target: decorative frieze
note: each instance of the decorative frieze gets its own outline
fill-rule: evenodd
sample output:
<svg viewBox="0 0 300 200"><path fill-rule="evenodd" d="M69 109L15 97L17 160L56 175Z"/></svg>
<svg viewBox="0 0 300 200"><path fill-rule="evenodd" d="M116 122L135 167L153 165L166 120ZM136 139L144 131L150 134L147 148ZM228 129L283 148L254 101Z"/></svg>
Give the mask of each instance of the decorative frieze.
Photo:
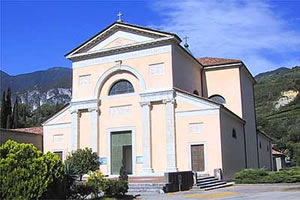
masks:
<svg viewBox="0 0 300 200"><path fill-rule="evenodd" d="M63 142L64 138L64 135L62 134L57 134L53 135L53 143L59 143Z"/></svg>
<svg viewBox="0 0 300 200"><path fill-rule="evenodd" d="M125 106L120 106L110 107L110 116L114 117L115 116L123 116L130 115L132 110L132 105L123 105Z"/></svg>
<svg viewBox="0 0 300 200"><path fill-rule="evenodd" d="M201 133L203 131L203 127L204 127L202 122L198 123L190 123L189 126L189 133L193 133L191 134L196 133Z"/></svg>
<svg viewBox="0 0 300 200"><path fill-rule="evenodd" d="M80 76L79 77L79 85L86 85L90 83L90 79L91 75L82 75Z"/></svg>
<svg viewBox="0 0 300 200"><path fill-rule="evenodd" d="M163 75L164 73L164 69L165 71L164 67L164 63L160 63L156 64L153 64L149 65L149 74L153 76L159 75Z"/></svg>
<svg viewBox="0 0 300 200"><path fill-rule="evenodd" d="M117 60L121 60L132 59L145 56L149 56L164 53L171 52L171 45L166 45L168 46L164 46L151 48L140 50L129 52L119 54L115 55L106 56L95 58L91 58L79 61L74 61L73 64L73 68L78 68L93 65L111 62L113 62Z"/></svg>

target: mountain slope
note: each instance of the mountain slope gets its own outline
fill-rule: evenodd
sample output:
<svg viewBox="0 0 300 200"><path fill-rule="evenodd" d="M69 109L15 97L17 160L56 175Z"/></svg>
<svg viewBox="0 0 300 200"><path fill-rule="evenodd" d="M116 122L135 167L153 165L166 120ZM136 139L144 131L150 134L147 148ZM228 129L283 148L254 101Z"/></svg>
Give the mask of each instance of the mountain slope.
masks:
<svg viewBox="0 0 300 200"><path fill-rule="evenodd" d="M1 91L9 86L11 87L12 92L19 92L26 89L30 89L34 87L34 86L38 86L47 88L47 85L51 87L57 85L53 83L60 81L63 81L63 84L58 85L61 87L70 88L71 84L70 80L72 79L72 70L68 68L58 67L54 67L56 68L50 68L47 70L42 71L38 71L30 73L22 74L14 76L11 76L0 70L0 77L1 81L0 90Z"/></svg>
<svg viewBox="0 0 300 200"><path fill-rule="evenodd" d="M0 70L0 78L1 82L0 87L0 91L5 90L10 86L12 93L13 98L18 95L22 103L30 104L34 109L45 103L53 104L60 103L65 103L70 101L71 99L72 69L60 67L56 67L54 68L50 68L47 70L34 72L15 76L11 76Z"/></svg>
<svg viewBox="0 0 300 200"><path fill-rule="evenodd" d="M286 151L294 160L294 162L300 164L300 67L295 67L291 69L285 68L280 68L274 71L260 74L255 77L257 83L254 90L255 94L257 122L258 128L264 131L275 139L276 147L281 150Z"/></svg>

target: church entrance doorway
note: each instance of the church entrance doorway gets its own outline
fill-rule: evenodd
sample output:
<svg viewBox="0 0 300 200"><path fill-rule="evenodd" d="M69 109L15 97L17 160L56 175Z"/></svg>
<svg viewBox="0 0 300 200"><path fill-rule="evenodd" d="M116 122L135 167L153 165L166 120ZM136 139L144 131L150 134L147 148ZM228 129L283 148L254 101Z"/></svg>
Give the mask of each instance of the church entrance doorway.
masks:
<svg viewBox="0 0 300 200"><path fill-rule="evenodd" d="M118 132L112 132L111 137L111 174L114 175L119 175L120 169L123 162L125 169L126 169L128 174L132 174L132 135L131 131L122 131Z"/></svg>
<svg viewBox="0 0 300 200"><path fill-rule="evenodd" d="M204 145L202 144L198 144L196 145L191 145L191 157L192 171L203 172L205 169L204 149Z"/></svg>

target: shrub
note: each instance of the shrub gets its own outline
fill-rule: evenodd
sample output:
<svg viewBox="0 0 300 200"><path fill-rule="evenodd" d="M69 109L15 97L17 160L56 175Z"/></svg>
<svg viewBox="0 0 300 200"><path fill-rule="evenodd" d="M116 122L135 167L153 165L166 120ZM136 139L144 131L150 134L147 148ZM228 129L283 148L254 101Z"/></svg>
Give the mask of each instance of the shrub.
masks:
<svg viewBox="0 0 300 200"><path fill-rule="evenodd" d="M123 160L122 165L120 169L119 182L120 180L119 187L119 192L123 195L125 195L128 191L128 175L126 170L124 166L124 162Z"/></svg>
<svg viewBox="0 0 300 200"><path fill-rule="evenodd" d="M295 183L300 182L300 168L291 168L293 169L279 171L277 172L269 172L269 176L266 177L263 181L266 183Z"/></svg>
<svg viewBox="0 0 300 200"><path fill-rule="evenodd" d="M124 181L128 182L128 174L124 166L124 161L122 161L122 165L120 169L120 173L119 178L120 181Z"/></svg>
<svg viewBox="0 0 300 200"><path fill-rule="evenodd" d="M86 183L92 190L92 191L94 198L98 198L99 197L99 193L105 191L106 185L107 187L106 181L107 183L107 179L105 179L103 175L100 171L96 170L98 171L92 172L90 170L89 174L89 178L88 178Z"/></svg>
<svg viewBox="0 0 300 200"><path fill-rule="evenodd" d="M267 172L266 170L262 169L247 169L243 170L240 172L236 173L234 179L236 183L247 184L247 183L251 184L262 183L295 183L300 182L300 168L292 168L290 169L283 170L276 172Z"/></svg>
<svg viewBox="0 0 300 200"><path fill-rule="evenodd" d="M264 169L245 169L235 174L234 179L235 182L238 183L250 183L248 184L257 183L261 183L262 179L267 176L268 176L268 172Z"/></svg>
<svg viewBox="0 0 300 200"><path fill-rule="evenodd" d="M81 200L87 199L87 198L92 192L93 191L91 187L87 185L84 181L76 181L72 184L71 189L71 195L68 197L71 199L83 199Z"/></svg>
<svg viewBox="0 0 300 200"><path fill-rule="evenodd" d="M45 154L38 150L34 145L30 144L20 144L16 142L9 140L5 144L1 145L0 150L0 195L1 199L36 199L42 196L42 194L46 191L50 184L61 180L63 172L63 164L57 155L49 152Z"/></svg>
<svg viewBox="0 0 300 200"><path fill-rule="evenodd" d="M90 148L86 148L84 149L79 149L68 156L65 162L65 164L68 164L72 173L79 176L81 181L83 175L88 173L88 171L94 171L98 169L99 169L99 164L98 157L97 153L93 152L92 151Z"/></svg>
<svg viewBox="0 0 300 200"><path fill-rule="evenodd" d="M124 195L127 191L128 183L126 182L121 181L114 179L107 179L105 183L106 183L105 187L104 188L104 192L105 196L112 197L116 197Z"/></svg>

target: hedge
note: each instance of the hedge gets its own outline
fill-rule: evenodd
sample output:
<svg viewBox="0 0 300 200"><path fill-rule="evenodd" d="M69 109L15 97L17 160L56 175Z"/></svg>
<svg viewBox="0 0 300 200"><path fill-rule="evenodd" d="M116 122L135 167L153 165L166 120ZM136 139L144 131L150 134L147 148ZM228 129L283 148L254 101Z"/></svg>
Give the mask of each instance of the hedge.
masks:
<svg viewBox="0 0 300 200"><path fill-rule="evenodd" d="M273 171L267 171L264 169L246 169L239 172L235 174L234 179L235 182L239 184L252 184L273 183L299 183L300 181L300 168L291 168L289 169L285 169L277 172Z"/></svg>

